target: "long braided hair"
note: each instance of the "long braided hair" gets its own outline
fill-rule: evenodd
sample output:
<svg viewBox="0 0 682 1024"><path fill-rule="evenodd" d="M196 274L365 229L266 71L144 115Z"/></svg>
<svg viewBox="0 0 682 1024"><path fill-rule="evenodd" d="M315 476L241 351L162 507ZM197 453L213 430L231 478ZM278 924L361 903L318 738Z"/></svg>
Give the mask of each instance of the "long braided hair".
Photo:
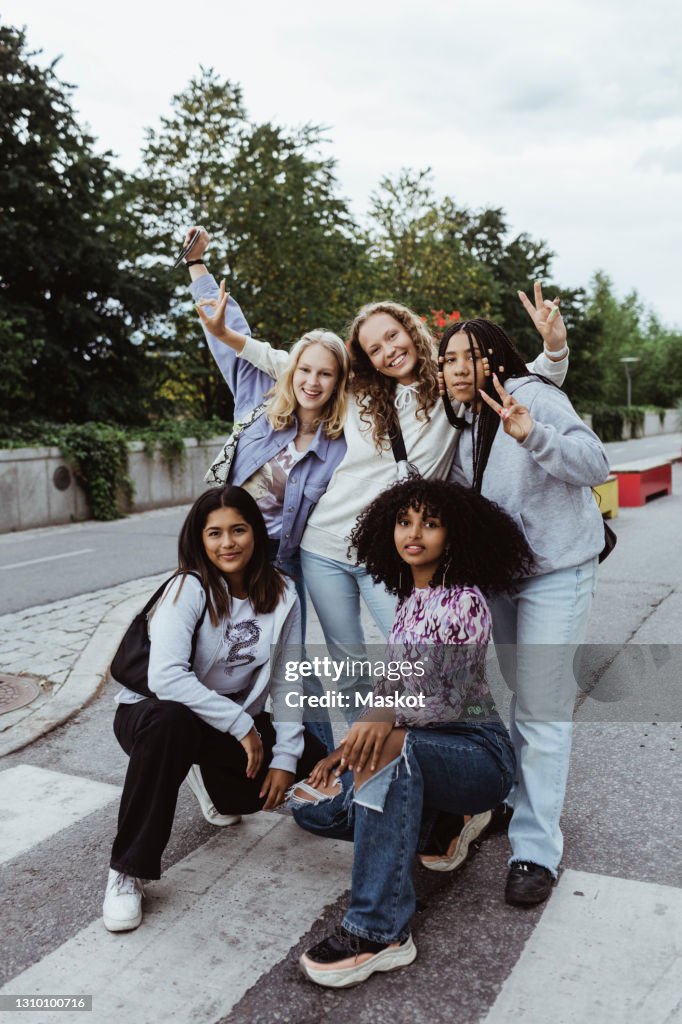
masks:
<svg viewBox="0 0 682 1024"><path fill-rule="evenodd" d="M440 342L438 355L440 392L447 418L454 428L464 429L470 426L465 419L456 415L445 386L443 371L445 355L450 339L457 333L464 332L468 338L473 363L475 395L480 389L499 402L491 374L496 374L501 383L511 378L532 376L552 387L557 387L554 383L541 375L530 372L513 342L500 326L487 319L475 318L453 324L444 333ZM472 405L472 424L473 488L480 493L485 471L494 439L500 424L500 418L496 412L483 402L477 410L475 401ZM477 380L476 367L476 347L481 354L484 373L483 381Z"/></svg>

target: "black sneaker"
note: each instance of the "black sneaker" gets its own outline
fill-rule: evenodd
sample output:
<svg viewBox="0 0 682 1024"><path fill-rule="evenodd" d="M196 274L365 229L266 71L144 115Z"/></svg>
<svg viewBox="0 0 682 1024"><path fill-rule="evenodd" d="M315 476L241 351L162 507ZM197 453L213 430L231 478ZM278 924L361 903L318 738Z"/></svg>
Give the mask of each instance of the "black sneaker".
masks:
<svg viewBox="0 0 682 1024"><path fill-rule="evenodd" d="M304 953L299 960L300 967L309 980L326 987L340 988L353 986L365 982L375 971L390 971L413 962L418 953L410 935L402 943L384 944L365 939L350 933L340 926L335 932Z"/></svg>
<svg viewBox="0 0 682 1024"><path fill-rule="evenodd" d="M536 905L546 900L550 894L555 880L549 869L528 861L521 861L511 864L506 884L505 897L507 903L516 906L529 906Z"/></svg>

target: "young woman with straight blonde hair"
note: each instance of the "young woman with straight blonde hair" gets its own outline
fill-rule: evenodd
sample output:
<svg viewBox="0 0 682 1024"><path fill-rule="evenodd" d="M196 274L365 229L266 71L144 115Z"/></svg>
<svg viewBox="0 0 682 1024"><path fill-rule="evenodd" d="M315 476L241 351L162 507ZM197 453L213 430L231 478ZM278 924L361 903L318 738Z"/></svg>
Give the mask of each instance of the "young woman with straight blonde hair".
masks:
<svg viewBox="0 0 682 1024"><path fill-rule="evenodd" d="M234 417L239 438L230 464L220 455L206 477L213 484L229 483L242 486L255 498L266 523L272 560L294 579L301 606L303 633L305 637L306 609L299 545L309 517L347 451L343 432L350 361L344 342L334 333L323 329L308 332L294 344L290 353L272 349L268 343L251 339L249 326L238 304L218 285L201 258L210 240L207 231L200 227L197 241L188 255L191 289L204 329L207 344L234 397ZM318 712L319 721L309 723L312 731L331 749L334 744L328 717ZM268 369L272 352L281 358L276 382ZM308 683L316 693L320 683L314 680ZM187 241L198 228L194 226L188 230Z"/></svg>

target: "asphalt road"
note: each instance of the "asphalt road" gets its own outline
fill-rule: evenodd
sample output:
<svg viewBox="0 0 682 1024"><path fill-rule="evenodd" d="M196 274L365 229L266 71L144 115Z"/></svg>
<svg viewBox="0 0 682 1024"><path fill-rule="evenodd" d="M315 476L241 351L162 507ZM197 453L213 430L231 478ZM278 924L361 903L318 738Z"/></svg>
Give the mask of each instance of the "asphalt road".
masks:
<svg viewBox="0 0 682 1024"><path fill-rule="evenodd" d="M69 525L48 527L0 536L0 615L98 590L165 571L171 572L176 566L177 537L188 506L178 506L130 516L113 522L87 522Z"/></svg>

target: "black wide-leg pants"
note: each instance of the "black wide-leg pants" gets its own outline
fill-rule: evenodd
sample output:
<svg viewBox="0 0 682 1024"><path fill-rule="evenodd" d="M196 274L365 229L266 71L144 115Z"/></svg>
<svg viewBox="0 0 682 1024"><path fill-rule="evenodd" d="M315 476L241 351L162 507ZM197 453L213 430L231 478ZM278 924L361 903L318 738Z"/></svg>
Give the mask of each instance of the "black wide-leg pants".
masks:
<svg viewBox="0 0 682 1024"><path fill-rule="evenodd" d="M111 868L138 878L156 879L160 877L161 856L170 837L179 789L192 764L198 764L207 790L219 813L247 815L260 810L264 802L259 796L272 755L276 734L269 715L265 713L254 716L255 727L261 735L265 755L262 769L254 780L246 777L247 756L239 741L207 724L182 703L148 698L134 704L119 704L114 721L116 739L130 758L119 810L118 830L112 849ZM315 764L328 753L322 743L306 731L304 751L296 769L296 780L307 777Z"/></svg>

